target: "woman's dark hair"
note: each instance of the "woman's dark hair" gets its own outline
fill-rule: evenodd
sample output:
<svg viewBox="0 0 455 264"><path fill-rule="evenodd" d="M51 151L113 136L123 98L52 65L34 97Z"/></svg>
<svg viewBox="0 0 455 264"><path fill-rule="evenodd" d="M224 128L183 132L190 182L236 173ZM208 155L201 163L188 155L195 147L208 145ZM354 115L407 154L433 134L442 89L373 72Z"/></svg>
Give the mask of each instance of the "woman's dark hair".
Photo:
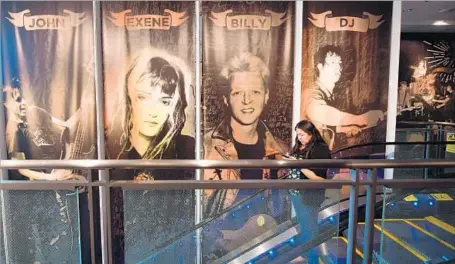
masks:
<svg viewBox="0 0 455 264"><path fill-rule="evenodd" d="M313 136L312 137L308 145L307 149L310 150L317 144L322 144L326 145L326 144L317 128L316 127L311 121L306 120L302 120L296 124L295 129L300 129L311 136ZM300 141L299 142L298 137L296 134L295 142L294 146L291 152L291 155L295 154L300 152L300 148L302 145Z"/></svg>

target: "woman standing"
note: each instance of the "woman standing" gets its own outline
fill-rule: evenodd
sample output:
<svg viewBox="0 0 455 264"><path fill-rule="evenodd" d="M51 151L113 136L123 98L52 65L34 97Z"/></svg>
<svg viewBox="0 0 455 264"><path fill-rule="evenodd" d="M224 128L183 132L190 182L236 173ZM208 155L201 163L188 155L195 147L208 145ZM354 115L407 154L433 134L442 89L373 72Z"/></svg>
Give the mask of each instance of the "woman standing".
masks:
<svg viewBox="0 0 455 264"><path fill-rule="evenodd" d="M301 243L307 242L319 233L318 226L318 216L321 205L325 199L325 190L315 189L306 189L299 191L292 191L290 196L294 207L298 223L300 224L300 236L299 238ZM295 144L290 154L291 158L300 160L305 159L331 159L331 156L328 145L324 142L320 133L312 122L306 120L302 120L295 126L296 134ZM327 176L327 169L314 169L300 168L291 170L287 178L307 180L314 180L318 181L325 180ZM312 249L306 255L309 264L318 263L318 256L316 250Z"/></svg>

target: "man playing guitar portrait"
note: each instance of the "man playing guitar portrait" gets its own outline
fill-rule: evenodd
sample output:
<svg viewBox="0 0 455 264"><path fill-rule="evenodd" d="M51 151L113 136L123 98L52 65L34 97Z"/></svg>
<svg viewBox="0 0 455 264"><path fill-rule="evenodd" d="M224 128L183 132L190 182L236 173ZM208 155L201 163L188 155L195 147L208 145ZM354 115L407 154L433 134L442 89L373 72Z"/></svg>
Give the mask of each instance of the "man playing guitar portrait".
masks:
<svg viewBox="0 0 455 264"><path fill-rule="evenodd" d="M341 134L345 137L355 137L365 130L377 126L379 122L385 120L385 113L381 110L370 110L362 114L357 115L342 111L336 103L339 99L334 91L336 85L342 76L343 72L343 54L341 48L334 46L328 45L319 48L314 57L314 62L316 77L315 84L311 87L307 88L302 96L303 102L302 106L304 115L302 119L307 119L313 122L318 128L331 151L335 148L336 142L335 137Z"/></svg>
<svg viewBox="0 0 455 264"><path fill-rule="evenodd" d="M29 105L27 101L23 96L22 85L18 78L13 78L8 86L3 88L4 104L7 113L6 136L8 152L8 158L13 159L74 159L76 150L81 153L81 138L81 132L86 134L86 123L89 118L85 116L85 121L80 119L82 108L80 108L68 119L64 121L54 117L44 109L33 105ZM11 180L84 180L83 176L71 170L62 169L46 170L41 170L21 169L17 172L11 170L10 177ZM94 152L94 146L87 152L88 156L93 156Z"/></svg>

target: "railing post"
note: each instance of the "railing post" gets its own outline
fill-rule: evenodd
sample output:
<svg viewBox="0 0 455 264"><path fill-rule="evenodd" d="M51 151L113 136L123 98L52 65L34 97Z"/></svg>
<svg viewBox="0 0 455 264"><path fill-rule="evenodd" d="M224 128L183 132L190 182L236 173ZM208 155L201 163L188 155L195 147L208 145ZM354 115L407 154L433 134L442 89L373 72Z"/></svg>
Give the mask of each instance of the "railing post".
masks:
<svg viewBox="0 0 455 264"><path fill-rule="evenodd" d="M101 20L101 1L93 1L93 43L95 78L95 98L96 118L97 150L98 160L105 160L105 145L104 122L104 97L102 63L102 33ZM112 248L110 222L110 189L105 186L99 186L99 198L100 219L101 240L102 254L102 263L105 264L112 263ZM99 170L99 179L102 181L109 182L109 177L108 170Z"/></svg>
<svg viewBox="0 0 455 264"><path fill-rule="evenodd" d="M93 193L93 189L92 185L87 187L88 195L88 208L89 212L90 240L90 244L91 262L92 264L96 263L95 252L95 228L94 217L94 213L93 209L94 209ZM89 183L93 182L92 176L92 172L93 172L90 168L88 171L88 175L87 179Z"/></svg>
<svg viewBox="0 0 455 264"><path fill-rule="evenodd" d="M200 75L202 64L202 59L201 52L202 48L201 41L201 22L202 18L201 7L201 1L195 1L195 27L196 31L195 38L195 109L196 107L195 116L196 123L195 134L195 138L196 150L195 157L198 161L202 159L202 151L201 147L203 143L202 141L201 124L201 84ZM196 205L195 212L195 225L199 224L203 219L203 209L202 204L203 194L201 189L196 189L195 192ZM196 264L202 264L202 228L196 230ZM202 180L202 169L196 169L196 180Z"/></svg>
<svg viewBox="0 0 455 264"><path fill-rule="evenodd" d="M358 205L359 183L359 169L354 170L356 171L351 170L351 181L353 184L350 188L350 196L349 211L348 234L347 260L347 263L355 263L356 255L357 230Z"/></svg>
<svg viewBox="0 0 455 264"><path fill-rule="evenodd" d="M445 146L441 144L438 144L437 147L437 159L444 159L445 157L444 152ZM443 140L444 142L444 129L442 124L440 124L439 127L437 137L437 142L442 143ZM441 174L444 172L444 169L440 168L434 168L432 169L434 177L435 176Z"/></svg>
<svg viewBox="0 0 455 264"><path fill-rule="evenodd" d="M368 264L372 263L372 256L374 237L374 232L375 210L376 197L377 179L377 169L372 169L374 171L368 170L368 174L367 179L371 181L371 185L366 187L366 195L367 197L366 206L365 225L364 240L363 255L364 253L363 263Z"/></svg>
<svg viewBox="0 0 455 264"><path fill-rule="evenodd" d="M438 126L438 130L437 137L436 141L438 142L442 142L444 140L443 137L443 125L441 124L439 125ZM438 146L437 149L438 149L437 153L437 157L435 158L440 158L442 157L442 153L441 148L442 150L441 144L436 145Z"/></svg>
<svg viewBox="0 0 455 264"><path fill-rule="evenodd" d="M425 142L427 142L431 140L431 136L432 132L431 125L427 125L425 133ZM430 151L429 144L425 144L424 147L424 159L428 159L430 155ZM428 173L429 171L427 166L425 169L424 167L424 178L427 179L428 177Z"/></svg>

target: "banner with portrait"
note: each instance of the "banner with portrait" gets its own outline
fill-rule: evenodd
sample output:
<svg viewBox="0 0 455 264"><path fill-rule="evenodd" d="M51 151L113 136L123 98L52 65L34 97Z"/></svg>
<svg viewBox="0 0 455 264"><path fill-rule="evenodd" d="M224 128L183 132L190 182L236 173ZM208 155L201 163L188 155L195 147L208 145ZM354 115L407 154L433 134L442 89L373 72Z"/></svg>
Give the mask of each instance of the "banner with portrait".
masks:
<svg viewBox="0 0 455 264"><path fill-rule="evenodd" d="M234 2L202 2L203 49L202 56L202 106L203 158L210 160L266 159L281 159L289 150L291 143L292 128L294 49L295 2L256 2L252 1ZM249 201L252 205L251 210L245 209L236 211L236 221L226 220L224 226L209 227L210 230L220 230L225 236L219 237L215 231L205 235L206 239L203 244L203 258L208 261L214 261L220 256L214 253L233 248L243 241L238 235L242 233L242 237L252 239L256 231L243 229L258 217L259 221L265 220L263 228L267 228L280 222L280 217L288 212L282 193L273 191L264 196L259 195ZM236 204L254 193L246 190L204 190L204 217L216 216L222 220L230 215L219 215L223 210ZM263 169L208 169L203 172L203 180L274 179L279 178L277 170ZM277 210L277 204L281 204L281 208ZM215 247L222 244L222 249Z"/></svg>
<svg viewBox="0 0 455 264"><path fill-rule="evenodd" d="M403 35L401 42L400 53L400 62L397 109L398 107L397 126L406 126L402 121L430 121L455 122L454 94L453 94L455 75L455 37L451 34L416 34L408 33Z"/></svg>
<svg viewBox="0 0 455 264"><path fill-rule="evenodd" d="M43 159L96 159L96 141L93 48L92 4L88 2L54 2L2 2L1 25L3 82L1 86L6 120L6 141L8 158L20 160ZM87 241L82 236L88 233L84 215L87 208L87 193L84 189L76 191L7 191L4 213L8 219L5 239L7 240L9 261L16 263L79 262L86 260L86 252L81 255L81 251ZM84 180L87 176L87 171L61 170L44 170L24 169L9 171L9 180Z"/></svg>
<svg viewBox="0 0 455 264"><path fill-rule="evenodd" d="M114 2L102 2L102 26L105 106L105 130L107 155L107 159L195 159L195 122L194 66L195 54L194 37L195 2L152 2L136 1ZM114 256L116 261L132 263L141 262L173 238L186 231L194 225L194 192L189 190L122 191L114 189L111 193L111 210ZM175 180L194 179L194 170L148 169L146 170L112 170L110 176L110 180Z"/></svg>
<svg viewBox="0 0 455 264"><path fill-rule="evenodd" d="M304 2L303 16L302 70L301 119L309 119L317 126L332 153L345 147L364 143L385 141L386 131L387 105L392 6L392 2L318 2ZM368 154L376 151L369 148L350 153L353 155ZM384 149L377 151L384 152Z"/></svg>

